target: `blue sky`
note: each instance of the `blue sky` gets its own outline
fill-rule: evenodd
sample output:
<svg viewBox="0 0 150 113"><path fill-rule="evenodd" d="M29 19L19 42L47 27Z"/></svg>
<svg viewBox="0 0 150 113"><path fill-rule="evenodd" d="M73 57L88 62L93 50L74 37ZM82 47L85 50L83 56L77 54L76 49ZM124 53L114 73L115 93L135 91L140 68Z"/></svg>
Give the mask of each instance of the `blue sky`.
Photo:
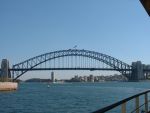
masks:
<svg viewBox="0 0 150 113"><path fill-rule="evenodd" d="M110 55L123 61L129 64L133 61L141 60L143 63L150 64L150 54L149 50L150 42L150 19L142 6L138 0L0 0L0 59L6 58L10 60L11 65L22 61L35 56L41 54L52 51L64 49L68 49L73 48L74 45L78 45L77 49L84 49L91 50L102 53Z"/></svg>

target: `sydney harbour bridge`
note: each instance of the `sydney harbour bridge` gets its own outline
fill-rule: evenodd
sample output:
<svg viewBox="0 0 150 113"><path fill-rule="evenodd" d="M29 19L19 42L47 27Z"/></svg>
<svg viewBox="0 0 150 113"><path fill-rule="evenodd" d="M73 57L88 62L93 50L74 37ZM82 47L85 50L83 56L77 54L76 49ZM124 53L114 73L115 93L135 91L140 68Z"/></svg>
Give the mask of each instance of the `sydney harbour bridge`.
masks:
<svg viewBox="0 0 150 113"><path fill-rule="evenodd" d="M118 71L130 81L144 80L146 77L150 72L150 66L142 64L140 61L134 62L130 65L118 59L108 55L101 53L87 50L81 49L82 50L76 49L70 49L66 50L61 50L47 53L36 56L32 58L26 60L22 62L15 64L11 67L9 66L9 62L7 59L3 59L1 63L0 76L2 78L9 78L15 81L16 80L20 77L22 76L29 71L46 70L88 70L93 71L97 70L114 71Z"/></svg>

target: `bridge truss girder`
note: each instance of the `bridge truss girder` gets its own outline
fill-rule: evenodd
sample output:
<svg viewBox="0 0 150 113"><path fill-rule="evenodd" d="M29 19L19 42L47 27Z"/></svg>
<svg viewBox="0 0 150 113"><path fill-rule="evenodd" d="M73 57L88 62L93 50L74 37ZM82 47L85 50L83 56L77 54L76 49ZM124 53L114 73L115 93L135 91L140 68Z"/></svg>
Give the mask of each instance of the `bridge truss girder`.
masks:
<svg viewBox="0 0 150 113"><path fill-rule="evenodd" d="M92 51L81 49L83 50L73 49L69 49L67 50L63 50L51 52L34 57L17 64L13 65L12 70L13 71L12 73L15 80L21 76L28 71L33 70L39 65L50 60L52 60L58 58L70 56L77 56L86 57L97 60L98 61L102 62L111 67L115 70L119 71L121 73L128 78L130 78L131 74L131 69L133 68L129 65L115 58L108 55ZM71 66L70 68L72 68Z"/></svg>

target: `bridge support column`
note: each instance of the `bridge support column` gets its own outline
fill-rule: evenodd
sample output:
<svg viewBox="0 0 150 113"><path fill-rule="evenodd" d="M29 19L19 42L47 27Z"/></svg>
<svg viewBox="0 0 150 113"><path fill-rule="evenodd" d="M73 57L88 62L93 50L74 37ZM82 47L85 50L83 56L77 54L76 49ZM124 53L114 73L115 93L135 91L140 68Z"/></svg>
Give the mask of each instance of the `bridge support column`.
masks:
<svg viewBox="0 0 150 113"><path fill-rule="evenodd" d="M133 67L130 80L128 81L135 81L144 80L145 78L143 70L143 63L142 65L141 61L136 61L138 62L132 62L132 67Z"/></svg>
<svg viewBox="0 0 150 113"><path fill-rule="evenodd" d="M9 61L7 59L3 59L1 64L1 68L0 81L4 82L12 80L11 79L11 74L9 70Z"/></svg>

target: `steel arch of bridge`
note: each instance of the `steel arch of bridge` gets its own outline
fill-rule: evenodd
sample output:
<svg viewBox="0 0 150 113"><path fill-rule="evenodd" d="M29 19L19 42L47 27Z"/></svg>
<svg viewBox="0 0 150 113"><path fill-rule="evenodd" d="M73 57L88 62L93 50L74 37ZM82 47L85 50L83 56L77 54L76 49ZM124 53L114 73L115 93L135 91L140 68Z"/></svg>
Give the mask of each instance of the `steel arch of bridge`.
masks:
<svg viewBox="0 0 150 113"><path fill-rule="evenodd" d="M34 70L36 66L40 65L41 64L50 60L52 60L56 58L64 57L69 56L81 56L91 58L102 62L108 65L113 68L113 70L119 71L121 73L128 78L132 75L130 75L132 67L133 66L128 65L128 64L121 61L115 58L105 54L92 51L81 49L83 50L75 49L69 49L67 50L63 50L51 52L47 53L37 56L34 57L17 64L13 65L12 70L14 72L12 72L14 79L15 80L21 76L25 73L31 70ZM81 68L76 68L76 70L80 70L83 68L79 69Z"/></svg>

